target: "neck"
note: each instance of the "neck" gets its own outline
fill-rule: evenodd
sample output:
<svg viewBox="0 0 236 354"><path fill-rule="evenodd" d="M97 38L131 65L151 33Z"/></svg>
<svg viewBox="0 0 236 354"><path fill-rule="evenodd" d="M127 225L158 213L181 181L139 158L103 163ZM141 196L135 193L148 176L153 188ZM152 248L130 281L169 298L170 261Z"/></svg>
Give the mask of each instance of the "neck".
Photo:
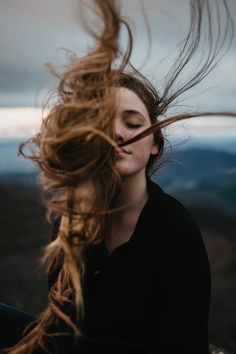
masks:
<svg viewBox="0 0 236 354"><path fill-rule="evenodd" d="M120 189L116 197L113 201L112 206L114 208L118 208L122 207L121 209L113 213L111 217L111 232L108 237L106 241L106 246L109 253L115 248L119 245L129 240L132 234L136 224L139 216L142 210L148 199L147 183L145 174L142 176L131 176L122 178Z"/></svg>
<svg viewBox="0 0 236 354"><path fill-rule="evenodd" d="M148 199L147 183L145 174L141 179L139 174L134 176L123 177L121 183L120 189L113 203L113 207L117 208L118 207L122 207L122 209L114 214L116 217L120 217L128 212L129 214L138 213L142 210Z"/></svg>

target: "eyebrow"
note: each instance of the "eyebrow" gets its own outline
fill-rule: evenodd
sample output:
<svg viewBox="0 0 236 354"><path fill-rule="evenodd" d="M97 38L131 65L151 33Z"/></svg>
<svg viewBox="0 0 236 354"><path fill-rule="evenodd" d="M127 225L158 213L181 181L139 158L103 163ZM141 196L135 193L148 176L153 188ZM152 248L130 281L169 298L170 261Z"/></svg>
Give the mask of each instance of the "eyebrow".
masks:
<svg viewBox="0 0 236 354"><path fill-rule="evenodd" d="M139 115L145 123L147 121L144 115L140 112L136 110L131 109L127 109L126 111L125 109L123 113L125 114L132 115L136 114L134 115Z"/></svg>

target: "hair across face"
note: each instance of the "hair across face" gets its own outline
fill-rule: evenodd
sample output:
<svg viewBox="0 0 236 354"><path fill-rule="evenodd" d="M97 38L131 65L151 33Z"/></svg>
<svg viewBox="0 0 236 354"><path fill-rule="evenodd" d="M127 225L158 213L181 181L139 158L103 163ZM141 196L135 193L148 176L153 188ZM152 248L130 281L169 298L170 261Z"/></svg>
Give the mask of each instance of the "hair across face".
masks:
<svg viewBox="0 0 236 354"><path fill-rule="evenodd" d="M147 108L137 94L129 89L123 87L115 88L116 92L116 111L114 125L115 137L118 143L121 143L131 138L151 126L151 122ZM131 144L117 152L116 157L116 169L122 178L123 177L133 175L143 175L145 178L146 169L150 156L155 156L158 152L158 146L154 140L154 135L151 134L146 137Z"/></svg>
<svg viewBox="0 0 236 354"><path fill-rule="evenodd" d="M150 125L156 123L160 115L164 113L162 102L156 90L152 84L141 74L138 72L131 73L123 72L118 75L118 79L115 81L114 86L127 89L130 91L132 91L139 100L139 105L143 105L142 109L146 111L146 117L148 117L149 123ZM158 146L158 150L156 154L149 154L149 158L146 165L146 175L150 175L158 168L157 163L159 159L163 153L164 143L164 139L161 130L157 130L151 135L154 139L154 143ZM135 135L141 132L136 130Z"/></svg>

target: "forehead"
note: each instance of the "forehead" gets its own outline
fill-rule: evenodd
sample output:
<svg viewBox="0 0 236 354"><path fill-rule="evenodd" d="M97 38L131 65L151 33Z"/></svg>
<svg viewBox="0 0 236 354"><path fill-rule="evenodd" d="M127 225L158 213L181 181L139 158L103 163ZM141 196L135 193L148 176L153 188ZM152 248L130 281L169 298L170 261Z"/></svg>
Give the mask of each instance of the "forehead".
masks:
<svg viewBox="0 0 236 354"><path fill-rule="evenodd" d="M138 95L131 90L123 87L118 87L120 88L115 88L116 100L116 107L118 111L133 110L139 111L144 117L148 119L149 115L146 106L138 96Z"/></svg>

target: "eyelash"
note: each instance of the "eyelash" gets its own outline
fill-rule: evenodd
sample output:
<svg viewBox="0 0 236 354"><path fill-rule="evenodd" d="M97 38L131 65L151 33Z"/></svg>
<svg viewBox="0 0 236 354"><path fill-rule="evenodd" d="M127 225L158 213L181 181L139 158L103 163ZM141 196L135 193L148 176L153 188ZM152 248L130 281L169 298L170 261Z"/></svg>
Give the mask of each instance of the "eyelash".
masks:
<svg viewBox="0 0 236 354"><path fill-rule="evenodd" d="M137 129L141 127L143 125L138 124L126 123L126 126L131 129Z"/></svg>

